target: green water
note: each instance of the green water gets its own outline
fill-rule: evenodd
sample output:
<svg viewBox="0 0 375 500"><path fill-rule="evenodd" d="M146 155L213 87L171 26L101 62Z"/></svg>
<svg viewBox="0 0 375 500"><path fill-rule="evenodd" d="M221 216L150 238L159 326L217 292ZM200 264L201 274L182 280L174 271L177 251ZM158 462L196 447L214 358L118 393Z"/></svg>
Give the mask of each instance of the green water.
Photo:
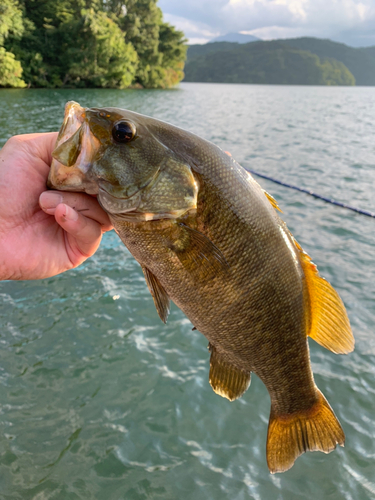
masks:
<svg viewBox="0 0 375 500"><path fill-rule="evenodd" d="M271 476L266 466L265 447L270 402L266 389L255 375L245 397L232 403L214 394L208 383L209 356L206 340L174 306L167 325L161 325L139 267L114 233L107 233L97 254L78 269L48 280L28 282L4 282L0 284L0 500L63 500L67 499L144 500L300 499L359 500L375 499L375 220L333 206L265 180L260 183L277 198L291 231L318 265L321 273L334 285L345 302L356 339L356 351L348 356L337 356L310 341L312 364L316 382L335 410L347 435L346 445L330 454L310 453L299 458L291 471ZM201 84L182 84L177 91L68 90L0 90L0 147L11 134L58 130L66 101L73 98L85 106L120 106L160 118L195 132L231 152L242 165L361 208L375 211L375 152L374 143L375 89Z"/></svg>

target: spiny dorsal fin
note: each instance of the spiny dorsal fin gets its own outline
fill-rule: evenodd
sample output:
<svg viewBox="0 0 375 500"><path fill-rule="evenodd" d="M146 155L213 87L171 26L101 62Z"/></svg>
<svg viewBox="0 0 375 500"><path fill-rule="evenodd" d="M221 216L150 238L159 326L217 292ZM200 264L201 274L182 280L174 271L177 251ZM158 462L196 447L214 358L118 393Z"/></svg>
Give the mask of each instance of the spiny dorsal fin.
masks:
<svg viewBox="0 0 375 500"><path fill-rule="evenodd" d="M278 205L277 201L275 200L273 196L268 193L267 191L263 190L264 193L267 198L271 204L274 208L282 213L282 211Z"/></svg>
<svg viewBox="0 0 375 500"><path fill-rule="evenodd" d="M210 345L209 348L211 351L210 366L209 381L215 393L232 401L242 396L249 386L250 385L251 373L243 370L226 361L223 356L218 353L214 347Z"/></svg>
<svg viewBox="0 0 375 500"><path fill-rule="evenodd" d="M321 451L325 453L330 453L335 448L337 444L344 446L345 436L341 426L331 407L321 392L316 387L316 401L311 408L304 409L290 414L277 414L272 404L269 423L267 441L267 461L269 469L271 473L283 472L291 468L298 456L307 451Z"/></svg>
<svg viewBox="0 0 375 500"><path fill-rule="evenodd" d="M191 274L201 278L211 278L220 273L228 270L229 266L224 256L218 247L206 236L200 232L191 228L183 223L177 222L180 232L179 237L171 243L170 247L176 254L182 264Z"/></svg>
<svg viewBox="0 0 375 500"><path fill-rule="evenodd" d="M170 301L168 296L166 292L154 274L145 267L141 266L150 292L153 298L156 309L162 321L166 324L170 309Z"/></svg>
<svg viewBox="0 0 375 500"><path fill-rule="evenodd" d="M308 254L304 252L298 244L300 251L300 260L305 276L305 283L308 291L310 312L309 319L308 335L321 345L335 353L340 354L346 354L353 351L355 341L351 329L348 317L343 303L341 299L330 283L320 276L316 266L311 260Z"/></svg>

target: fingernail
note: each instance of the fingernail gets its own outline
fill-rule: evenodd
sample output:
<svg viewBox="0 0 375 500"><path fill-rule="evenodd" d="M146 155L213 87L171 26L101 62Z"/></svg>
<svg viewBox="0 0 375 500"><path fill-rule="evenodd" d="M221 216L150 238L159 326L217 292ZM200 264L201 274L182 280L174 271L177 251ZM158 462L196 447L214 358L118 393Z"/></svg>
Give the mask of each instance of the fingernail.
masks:
<svg viewBox="0 0 375 500"><path fill-rule="evenodd" d="M47 192L49 191L41 193L39 201L41 208L46 211L53 210L63 201L63 198L61 194L54 192Z"/></svg>
<svg viewBox="0 0 375 500"><path fill-rule="evenodd" d="M67 205L63 205L65 206L65 211L63 215L63 218L68 221L76 221L78 218L79 214L73 209Z"/></svg>

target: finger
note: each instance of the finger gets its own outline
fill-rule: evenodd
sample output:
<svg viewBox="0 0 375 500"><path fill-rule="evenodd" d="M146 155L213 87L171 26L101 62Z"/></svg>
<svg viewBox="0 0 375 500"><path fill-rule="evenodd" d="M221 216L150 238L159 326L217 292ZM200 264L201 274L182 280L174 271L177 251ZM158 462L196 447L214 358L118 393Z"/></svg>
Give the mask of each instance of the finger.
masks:
<svg viewBox="0 0 375 500"><path fill-rule="evenodd" d="M35 139L33 142L33 147L37 155L46 163L50 165L52 161L52 153L56 146L57 136L58 138L58 132L50 132L52 133L39 134L35 134Z"/></svg>
<svg viewBox="0 0 375 500"><path fill-rule="evenodd" d="M58 224L65 230L68 235L67 240L67 253L72 263L76 266L84 260L94 254L100 243L102 235L102 226L97 222L92 219L85 217L69 206L65 204L60 204L56 207L55 214L55 218Z"/></svg>
<svg viewBox="0 0 375 500"><path fill-rule="evenodd" d="M55 147L56 142L58 134L58 132L52 132L48 133L44 133L24 134L11 137L8 141L9 145L16 144L18 147L23 148L34 156L36 156L41 159L47 164L50 165L52 160L52 152Z"/></svg>
<svg viewBox="0 0 375 500"><path fill-rule="evenodd" d="M40 196L39 201L40 206L45 213L52 215L54 215L57 206L62 203L68 205L76 211L84 216L97 222L101 225L103 232L113 229L113 227L106 212L102 209L96 199L96 198L83 193L77 193L57 191L51 191L44 191Z"/></svg>

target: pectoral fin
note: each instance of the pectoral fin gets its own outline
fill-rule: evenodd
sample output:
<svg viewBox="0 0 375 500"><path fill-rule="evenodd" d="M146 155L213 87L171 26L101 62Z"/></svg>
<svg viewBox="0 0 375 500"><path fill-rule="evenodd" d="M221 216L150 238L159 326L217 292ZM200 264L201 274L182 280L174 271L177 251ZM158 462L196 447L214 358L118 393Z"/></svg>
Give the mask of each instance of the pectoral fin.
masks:
<svg viewBox="0 0 375 500"><path fill-rule="evenodd" d="M175 253L184 267L193 275L202 278L212 277L229 269L229 266L224 256L220 250L208 237L184 224L179 222L177 224L180 230L178 239L173 242L170 247Z"/></svg>
<svg viewBox="0 0 375 500"><path fill-rule="evenodd" d="M141 266L150 292L153 298L155 306L159 316L164 323L166 323L170 310L170 300L166 292L154 274L145 267Z"/></svg>
<svg viewBox="0 0 375 500"><path fill-rule="evenodd" d="M226 361L221 354L218 353L214 347L210 345L211 354L210 365L209 381L215 393L232 401L242 396L249 386L251 378L251 372L243 370Z"/></svg>
<svg viewBox="0 0 375 500"><path fill-rule="evenodd" d="M300 247L300 260L304 273L306 286L308 291L310 315L309 316L308 335L321 345L335 353L340 354L346 354L354 350L354 339L344 305L338 294L330 284L323 278L319 274L316 265L312 262L310 257Z"/></svg>

